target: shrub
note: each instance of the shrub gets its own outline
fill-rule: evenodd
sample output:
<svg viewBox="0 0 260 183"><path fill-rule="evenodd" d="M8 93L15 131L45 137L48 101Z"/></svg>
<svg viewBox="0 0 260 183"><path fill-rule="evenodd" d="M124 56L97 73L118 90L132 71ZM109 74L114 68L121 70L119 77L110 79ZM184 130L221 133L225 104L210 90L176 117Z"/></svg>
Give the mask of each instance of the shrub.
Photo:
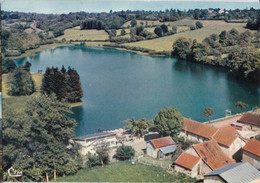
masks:
<svg viewBox="0 0 260 183"><path fill-rule="evenodd" d="M135 153L135 149L134 151L133 147L129 146L121 145L123 146L118 147L116 151L116 158L123 161L125 160L132 159L130 158L134 157Z"/></svg>
<svg viewBox="0 0 260 183"><path fill-rule="evenodd" d="M190 28L191 31L196 29L197 28L193 25L191 25Z"/></svg>
<svg viewBox="0 0 260 183"><path fill-rule="evenodd" d="M202 29L203 25L200 21L197 21L196 24L196 28L200 29L201 27Z"/></svg>
<svg viewBox="0 0 260 183"><path fill-rule="evenodd" d="M172 30L174 34L177 33L177 26L173 25L172 28Z"/></svg>
<svg viewBox="0 0 260 183"><path fill-rule="evenodd" d="M162 35L162 31L161 27L157 27L154 29L154 33L158 36L161 36Z"/></svg>
<svg viewBox="0 0 260 183"><path fill-rule="evenodd" d="M167 33L168 31L168 27L164 24L163 24L160 26L163 32L163 33Z"/></svg>

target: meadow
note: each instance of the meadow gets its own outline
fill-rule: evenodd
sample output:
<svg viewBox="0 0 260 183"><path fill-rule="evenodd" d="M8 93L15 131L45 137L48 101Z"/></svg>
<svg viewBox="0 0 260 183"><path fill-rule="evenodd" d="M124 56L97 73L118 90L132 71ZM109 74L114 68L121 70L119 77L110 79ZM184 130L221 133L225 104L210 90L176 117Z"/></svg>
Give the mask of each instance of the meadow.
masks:
<svg viewBox="0 0 260 183"><path fill-rule="evenodd" d="M103 30L80 30L80 27L78 26L73 28L67 29L64 31L64 35L60 36L56 38L59 42L60 41L64 39L66 39L66 41L74 40L80 40L84 41L87 40L92 40L90 41L98 40L103 41L109 38L108 34Z"/></svg>
<svg viewBox="0 0 260 183"><path fill-rule="evenodd" d="M126 43L122 45L132 46L150 49L157 51L168 51L172 50L172 46L174 42L175 41L180 37L185 37L191 39L197 39L198 42L202 42L205 38L212 34L220 34L221 31L226 30L228 31L234 28L241 32L248 30L244 28L246 24L244 23L227 23L223 21L211 21L207 20L203 21L201 20L201 21L205 27L191 31L180 32L176 34L150 40L138 41L140 42ZM179 21L173 22L176 25L182 25L182 27L186 24L190 23L190 25L194 23L194 21L184 19Z"/></svg>
<svg viewBox="0 0 260 183"><path fill-rule="evenodd" d="M175 175L167 173L162 169L151 166L144 165L140 164L136 164L132 165L131 162L120 162L116 163L112 163L103 167L96 167L89 169L82 169L75 175L64 177L58 178L56 182L178 182L195 182L195 180L179 174L175 174Z"/></svg>

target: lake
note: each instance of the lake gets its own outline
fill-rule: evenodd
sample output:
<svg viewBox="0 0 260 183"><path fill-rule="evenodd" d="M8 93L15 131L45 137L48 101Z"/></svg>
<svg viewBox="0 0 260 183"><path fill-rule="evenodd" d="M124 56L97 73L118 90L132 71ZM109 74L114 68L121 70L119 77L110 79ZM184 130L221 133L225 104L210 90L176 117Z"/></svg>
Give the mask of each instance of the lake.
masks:
<svg viewBox="0 0 260 183"><path fill-rule="evenodd" d="M149 120L154 118L157 112L162 108L170 106L174 106L185 116L202 122L208 120L202 114L205 107L212 107L215 112L213 119L224 117L226 109L230 109L233 114L241 111L235 108L234 103L239 100L243 101L250 105L249 109L260 104L260 87L256 85L237 80L228 74L228 70L221 68L217 68L184 61L179 60L173 57L159 57L142 55L130 52L106 48L99 48L80 46L67 46L39 52L34 56L25 58L15 59L18 65L24 64L28 59L32 64L31 71L36 72L40 69L53 66L61 68L62 64L66 67L70 66L78 71L81 80L84 93L83 102L82 106L73 108L74 114L71 116L76 119L78 123L76 130L76 136L97 132L98 127L104 130L111 130L125 126L122 121L133 117L136 119L145 118Z"/></svg>

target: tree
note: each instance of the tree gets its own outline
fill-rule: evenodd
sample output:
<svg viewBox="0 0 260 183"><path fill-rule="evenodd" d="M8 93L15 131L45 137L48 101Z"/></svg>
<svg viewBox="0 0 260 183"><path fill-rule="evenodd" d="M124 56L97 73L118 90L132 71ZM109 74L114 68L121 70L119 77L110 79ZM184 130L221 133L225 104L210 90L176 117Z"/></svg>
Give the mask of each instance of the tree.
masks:
<svg viewBox="0 0 260 183"><path fill-rule="evenodd" d="M198 21L194 24L196 24L196 28L199 29L203 27L203 24L199 21Z"/></svg>
<svg viewBox="0 0 260 183"><path fill-rule="evenodd" d="M177 55L180 59L188 59L191 53L191 50L190 45L191 45L190 41L185 38L186 37L182 37L178 39L174 42L173 47L173 54Z"/></svg>
<svg viewBox="0 0 260 183"><path fill-rule="evenodd" d="M211 108L205 108L202 114L206 117L208 117L210 123L210 116L211 118L214 114L214 110Z"/></svg>
<svg viewBox="0 0 260 183"><path fill-rule="evenodd" d="M190 25L190 29L191 31L196 29L197 28L193 25Z"/></svg>
<svg viewBox="0 0 260 183"><path fill-rule="evenodd" d="M173 25L172 28L172 30L174 34L177 33L177 28L178 30L177 26Z"/></svg>
<svg viewBox="0 0 260 183"><path fill-rule="evenodd" d="M137 121L133 118L130 119L126 120L125 119L126 126L123 128L128 129L130 129L131 133L132 134L139 137L143 137L143 136L148 129L148 125L147 121L143 118Z"/></svg>
<svg viewBox="0 0 260 183"><path fill-rule="evenodd" d="M116 158L123 161L125 160L129 160L130 159L133 157L134 157L135 153L135 149L134 151L133 147L129 146L121 145L123 146L119 146L116 151Z"/></svg>
<svg viewBox="0 0 260 183"><path fill-rule="evenodd" d="M14 110L7 109L6 114L7 121L3 128L3 143L5 152L9 152L4 156L4 169L5 171L12 166L17 170L23 170L23 175L18 181L46 181L49 177L54 178L58 176L66 175L77 172L78 168L75 158L78 156L68 153L69 140L74 136L74 129L76 125L76 121L73 119L68 117L67 114L72 113L68 104L58 100L54 95L46 96L48 95L42 95L38 96L34 96L27 102L25 111L18 113L12 111Z"/></svg>
<svg viewBox="0 0 260 183"><path fill-rule="evenodd" d="M160 26L164 34L168 32L168 26L167 26L164 24L163 24Z"/></svg>
<svg viewBox="0 0 260 183"><path fill-rule="evenodd" d="M161 27L157 27L154 29L154 33L158 36L161 36L162 35L162 31Z"/></svg>
<svg viewBox="0 0 260 183"><path fill-rule="evenodd" d="M121 36L127 35L126 34L126 32L124 28L121 30Z"/></svg>
<svg viewBox="0 0 260 183"><path fill-rule="evenodd" d="M11 76L11 89L9 92L9 94L13 96L30 95L36 91L34 81L32 78L31 73L27 70L29 69L22 67L24 66L20 66L15 69Z"/></svg>
<svg viewBox="0 0 260 183"><path fill-rule="evenodd" d="M162 136L168 136L177 137L180 132L183 126L183 118L181 114L178 110L173 107L169 107L167 108L161 109L157 115L155 116L154 123L155 127L161 135Z"/></svg>
<svg viewBox="0 0 260 183"><path fill-rule="evenodd" d="M51 68L47 67L42 81L41 92L46 94L49 95L53 93L56 95L59 100L65 99L69 102L78 102L83 97L83 93L79 75L78 74L76 70L69 67L68 72L63 66L60 71L56 68Z"/></svg>
<svg viewBox="0 0 260 183"><path fill-rule="evenodd" d="M141 26L136 26L135 29L136 36L137 34L139 36L144 29L143 26L139 25Z"/></svg>
<svg viewBox="0 0 260 183"><path fill-rule="evenodd" d="M235 104L236 109L237 108L240 108L241 110L249 107L248 104L245 103L241 101L237 101Z"/></svg>
<svg viewBox="0 0 260 183"><path fill-rule="evenodd" d="M102 143L97 146L96 149L96 154L97 154L100 161L101 166L103 167L105 163L106 165L109 161L108 155L109 149L106 144L102 142Z"/></svg>
<svg viewBox="0 0 260 183"><path fill-rule="evenodd" d="M83 96L83 92L81 84L79 75L75 69L68 68L67 76L65 76L66 89L65 92L65 99L69 101L70 102L76 102L80 101L80 100Z"/></svg>
<svg viewBox="0 0 260 183"><path fill-rule="evenodd" d="M133 27L137 25L137 23L136 19L132 19L130 23L131 25L131 27Z"/></svg>
<svg viewBox="0 0 260 183"><path fill-rule="evenodd" d="M13 60L7 59L2 59L2 72L5 73L13 72L15 70L16 66L15 62Z"/></svg>

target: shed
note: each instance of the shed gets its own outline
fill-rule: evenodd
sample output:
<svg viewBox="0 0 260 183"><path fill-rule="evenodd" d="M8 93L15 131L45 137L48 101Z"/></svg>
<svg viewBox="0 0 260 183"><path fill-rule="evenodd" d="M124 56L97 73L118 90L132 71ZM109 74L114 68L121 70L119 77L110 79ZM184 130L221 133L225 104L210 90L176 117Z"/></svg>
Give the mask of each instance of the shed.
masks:
<svg viewBox="0 0 260 183"><path fill-rule="evenodd" d="M215 170L211 172L204 175L204 183L210 183L214 182L227 183L225 182L232 183L245 183L260 182L260 172L255 168L253 166L246 162L247 163L238 163L230 164Z"/></svg>

